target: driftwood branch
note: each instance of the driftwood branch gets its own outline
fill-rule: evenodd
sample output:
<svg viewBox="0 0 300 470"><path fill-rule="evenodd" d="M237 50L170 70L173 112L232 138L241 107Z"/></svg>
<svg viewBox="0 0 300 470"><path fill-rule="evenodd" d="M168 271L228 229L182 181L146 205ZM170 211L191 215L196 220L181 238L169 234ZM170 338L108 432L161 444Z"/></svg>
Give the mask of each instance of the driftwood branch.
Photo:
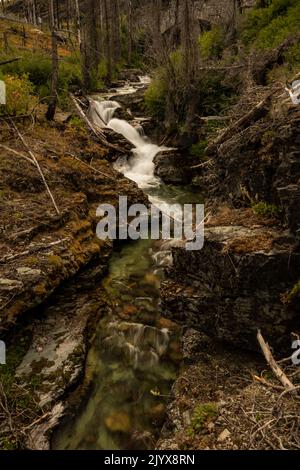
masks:
<svg viewBox="0 0 300 470"><path fill-rule="evenodd" d="M109 148L111 148L121 153L127 153L127 152L119 147L108 142L104 134L101 130L97 128L97 130L95 127L88 118L82 109L74 95L71 92L69 95L74 104L76 108L77 113L81 119L85 122L87 126L92 132L100 141L103 145Z"/></svg>
<svg viewBox="0 0 300 470"><path fill-rule="evenodd" d="M45 178L41 168L35 156L28 146L24 139L22 135L19 131L12 119L11 123L17 134L31 158L34 162L39 172L43 182L49 195L55 209L58 215L60 215L60 212L53 196Z"/></svg>
<svg viewBox="0 0 300 470"><path fill-rule="evenodd" d="M244 64L239 64L241 65L222 66L206 66L200 67L197 69L201 71L210 70L226 70L239 69L244 68L247 66Z"/></svg>
<svg viewBox="0 0 300 470"><path fill-rule="evenodd" d="M292 391L296 389L294 385L289 379L283 371L275 360L272 354L268 345L265 341L262 335L260 330L258 330L257 337L257 339L267 362L276 376L282 384L286 390Z"/></svg>

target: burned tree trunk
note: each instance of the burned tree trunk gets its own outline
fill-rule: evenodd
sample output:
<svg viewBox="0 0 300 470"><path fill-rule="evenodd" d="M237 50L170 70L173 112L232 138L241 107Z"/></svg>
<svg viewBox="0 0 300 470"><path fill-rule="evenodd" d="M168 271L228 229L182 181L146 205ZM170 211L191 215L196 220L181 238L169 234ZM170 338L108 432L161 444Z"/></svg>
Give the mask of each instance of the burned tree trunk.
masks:
<svg viewBox="0 0 300 470"><path fill-rule="evenodd" d="M50 0L50 20L51 26L52 48L52 66L51 89L51 96L48 108L46 115L47 120L52 120L54 119L57 103L58 74L59 70L58 59L58 47L57 34L55 26L54 7L54 0Z"/></svg>
<svg viewBox="0 0 300 470"><path fill-rule="evenodd" d="M107 70L107 74L106 79L108 83L110 83L112 79L112 58L111 45L110 32L111 34L110 27L110 16L109 11L108 0L103 0L104 4L105 30L106 28L106 50Z"/></svg>
<svg viewBox="0 0 300 470"><path fill-rule="evenodd" d="M87 89L91 89L95 86L98 76L98 68L100 60L100 52L99 47L100 43L99 36L99 15L96 13L99 12L98 5L99 7L98 0L87 0L84 4L84 10L82 16L81 29L82 33L81 38L82 39L81 50L83 58L82 62L83 68L82 73L83 71L84 84Z"/></svg>

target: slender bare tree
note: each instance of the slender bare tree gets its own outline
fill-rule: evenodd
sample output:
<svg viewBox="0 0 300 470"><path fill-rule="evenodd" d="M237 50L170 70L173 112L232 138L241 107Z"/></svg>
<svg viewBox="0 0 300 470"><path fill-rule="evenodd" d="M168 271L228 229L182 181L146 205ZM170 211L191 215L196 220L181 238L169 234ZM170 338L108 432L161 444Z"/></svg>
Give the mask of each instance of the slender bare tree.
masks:
<svg viewBox="0 0 300 470"><path fill-rule="evenodd" d="M59 71L58 48L57 33L56 28L55 17L54 4L54 0L49 0L49 14L51 31L52 45L52 65L51 88L51 95L49 104L46 115L47 120L53 120L55 115L57 104L58 90L58 75Z"/></svg>

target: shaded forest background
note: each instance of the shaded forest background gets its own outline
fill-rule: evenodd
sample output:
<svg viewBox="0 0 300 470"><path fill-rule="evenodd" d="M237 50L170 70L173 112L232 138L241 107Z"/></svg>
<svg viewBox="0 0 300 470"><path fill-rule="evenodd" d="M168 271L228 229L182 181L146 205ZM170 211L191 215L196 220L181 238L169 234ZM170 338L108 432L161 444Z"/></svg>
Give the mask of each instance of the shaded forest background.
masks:
<svg viewBox="0 0 300 470"><path fill-rule="evenodd" d="M16 76L24 82L22 87L28 94L33 93L40 99L63 108L68 106L68 94L70 90L98 90L113 83L123 71L133 68L152 75L153 80L145 97L146 112L164 123L167 130L192 134L196 116L224 115L239 96L256 85L264 85L279 80L284 84L300 65L299 40L300 5L298 0L275 0L245 1L227 0L223 2L205 2L207 10L203 18L203 2L195 0L84 0L80 1L60 0L46 0L8 1L2 0L1 4L4 15L17 15L22 21L34 24L44 34L52 30L52 43L41 49L26 36L26 27L21 25L11 32L20 35L19 43L6 31L2 33L3 49L0 59L4 61L15 55L21 55L23 59L1 67L1 75L9 75L8 81L10 87ZM203 142L196 150L201 157ZM53 118L54 113L50 111L49 118ZM20 101L26 104L26 96ZM24 112L13 108L12 112Z"/></svg>

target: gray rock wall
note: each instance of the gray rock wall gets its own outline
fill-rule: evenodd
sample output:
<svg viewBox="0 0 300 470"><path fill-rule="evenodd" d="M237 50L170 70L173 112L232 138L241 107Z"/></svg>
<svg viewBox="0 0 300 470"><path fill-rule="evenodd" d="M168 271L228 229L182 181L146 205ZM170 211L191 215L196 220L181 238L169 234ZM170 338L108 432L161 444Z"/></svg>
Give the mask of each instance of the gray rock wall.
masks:
<svg viewBox="0 0 300 470"><path fill-rule="evenodd" d="M197 0L193 0L193 5L195 18L199 21L199 26L207 24L222 24L229 25L236 21L237 16L242 12L254 6L255 4L255 0ZM177 17L180 24L183 14L184 2L183 0L171 0L165 4L162 16L162 26L161 28L163 33L174 27L176 23L176 19Z"/></svg>

